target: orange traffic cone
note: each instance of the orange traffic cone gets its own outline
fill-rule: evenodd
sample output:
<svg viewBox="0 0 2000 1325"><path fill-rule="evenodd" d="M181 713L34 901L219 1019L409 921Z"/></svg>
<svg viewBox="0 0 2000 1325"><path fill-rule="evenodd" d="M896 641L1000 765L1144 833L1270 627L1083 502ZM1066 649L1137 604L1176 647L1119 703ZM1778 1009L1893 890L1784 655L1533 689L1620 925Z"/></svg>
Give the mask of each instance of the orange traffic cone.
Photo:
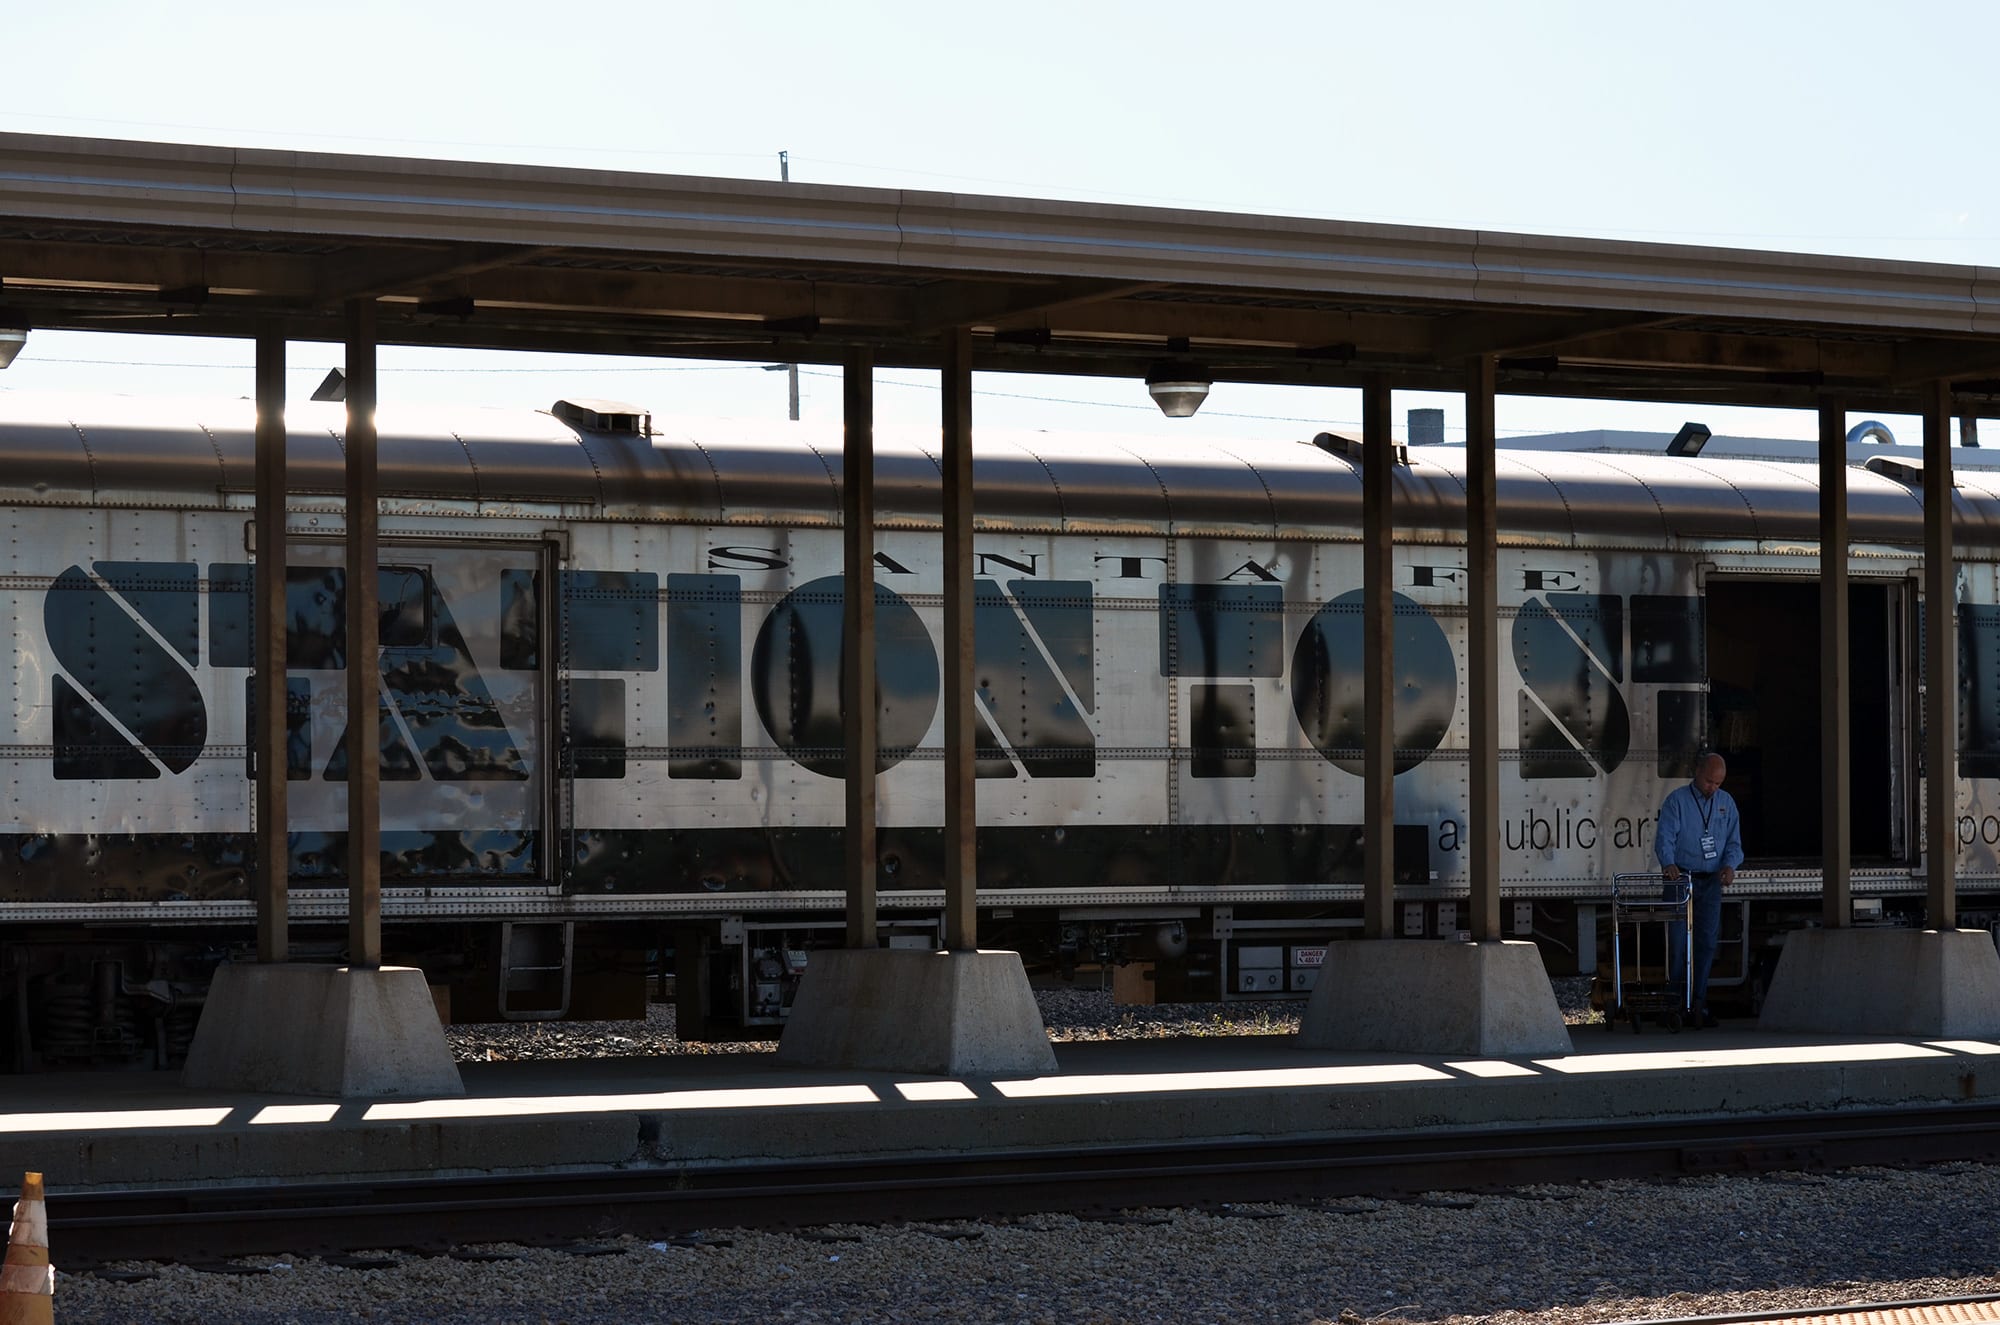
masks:
<svg viewBox="0 0 2000 1325"><path fill-rule="evenodd" d="M21 1197L14 1207L11 1231L4 1261L0 1266L0 1325L53 1325L52 1297L55 1273L50 1263L42 1173L32 1172L25 1174Z"/></svg>

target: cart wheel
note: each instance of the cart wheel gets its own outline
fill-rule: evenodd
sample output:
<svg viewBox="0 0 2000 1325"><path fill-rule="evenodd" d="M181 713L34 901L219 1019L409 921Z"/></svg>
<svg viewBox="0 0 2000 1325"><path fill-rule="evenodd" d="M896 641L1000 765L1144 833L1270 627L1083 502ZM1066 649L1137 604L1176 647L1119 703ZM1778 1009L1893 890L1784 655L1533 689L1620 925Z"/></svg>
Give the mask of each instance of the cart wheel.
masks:
<svg viewBox="0 0 2000 1325"><path fill-rule="evenodd" d="M1668 1014L1666 1018L1666 1025L1671 1033L1679 1034L1683 1026L1682 1016L1677 1012Z"/></svg>

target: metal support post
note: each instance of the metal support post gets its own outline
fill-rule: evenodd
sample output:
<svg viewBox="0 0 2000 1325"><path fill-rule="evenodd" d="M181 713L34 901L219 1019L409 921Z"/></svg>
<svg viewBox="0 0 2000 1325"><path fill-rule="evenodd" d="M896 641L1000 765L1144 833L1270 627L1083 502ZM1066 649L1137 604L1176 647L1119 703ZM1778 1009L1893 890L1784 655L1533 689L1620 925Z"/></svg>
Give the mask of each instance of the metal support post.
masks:
<svg viewBox="0 0 2000 1325"><path fill-rule="evenodd" d="M1393 938L1394 862L1393 712L1392 509L1391 389L1380 378L1371 378L1363 387L1363 467L1364 799L1364 930L1369 938Z"/></svg>
<svg viewBox="0 0 2000 1325"><path fill-rule="evenodd" d="M1468 661L1467 708L1469 727L1469 811L1467 857L1470 874L1470 930L1477 941L1502 940L1499 876L1499 633L1497 595L1497 500L1496 359L1484 354L1470 360L1466 390L1466 441Z"/></svg>
<svg viewBox="0 0 2000 1325"><path fill-rule="evenodd" d="M1821 621L1820 686L1821 690L1823 925L1831 929L1851 922L1851 837L1848 814L1851 800L1850 717L1851 686L1846 417L1844 401L1822 400L1819 413Z"/></svg>
<svg viewBox="0 0 2000 1325"><path fill-rule="evenodd" d="M286 338L275 323L260 322L256 336L255 515L254 725L255 809L257 828L255 903L259 962L280 963L288 959L288 758L286 599Z"/></svg>
<svg viewBox="0 0 2000 1325"><path fill-rule="evenodd" d="M378 494L376 412L376 309L372 300L358 298L347 305L345 481L345 609L347 730L347 812L346 869L349 894L348 959L351 967L372 969L381 966L380 763L379 754L381 687L378 641Z"/></svg>
<svg viewBox="0 0 2000 1325"><path fill-rule="evenodd" d="M879 749L874 576L873 422L872 355L866 348L852 347L846 351L843 374L845 427L843 442L842 495L844 600L842 669L841 673L846 805L845 819L846 947L877 947L877 766Z"/></svg>
<svg viewBox="0 0 2000 1325"><path fill-rule="evenodd" d="M1955 867L1956 637L1954 615L1956 589L1953 537L1953 506L1949 426L1951 402L1950 383L1939 381L1928 384L1923 397L1923 469L1925 540L1923 583L1926 638L1925 846L1928 927L1939 930L1956 928Z"/></svg>
<svg viewBox="0 0 2000 1325"><path fill-rule="evenodd" d="M945 947L954 951L971 951L977 948L976 878L976 816L974 670L971 340L969 328L958 327L943 336L942 468L944 565L943 606L946 661L943 680L945 761Z"/></svg>

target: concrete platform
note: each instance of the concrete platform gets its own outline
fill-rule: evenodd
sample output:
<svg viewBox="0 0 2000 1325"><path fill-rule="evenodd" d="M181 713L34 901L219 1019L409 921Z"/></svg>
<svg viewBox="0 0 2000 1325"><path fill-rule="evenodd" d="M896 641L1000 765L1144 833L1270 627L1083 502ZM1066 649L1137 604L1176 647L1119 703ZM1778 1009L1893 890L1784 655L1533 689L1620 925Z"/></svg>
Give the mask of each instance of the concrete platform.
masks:
<svg viewBox="0 0 2000 1325"><path fill-rule="evenodd" d="M1980 1102L2000 1095L2000 1040L1778 1035L1727 1022L1721 1030L1676 1035L1575 1028L1569 1052L1542 1056L1422 1056L1301 1050L1285 1035L1066 1043L1055 1046L1059 1073L944 1075L783 1067L772 1053L464 1065L464 1097L341 1100L183 1088L172 1074L111 1073L0 1077L0 1172L40 1170L60 1189L629 1167L683 1168L809 1157L833 1158L1355 1133Z"/></svg>

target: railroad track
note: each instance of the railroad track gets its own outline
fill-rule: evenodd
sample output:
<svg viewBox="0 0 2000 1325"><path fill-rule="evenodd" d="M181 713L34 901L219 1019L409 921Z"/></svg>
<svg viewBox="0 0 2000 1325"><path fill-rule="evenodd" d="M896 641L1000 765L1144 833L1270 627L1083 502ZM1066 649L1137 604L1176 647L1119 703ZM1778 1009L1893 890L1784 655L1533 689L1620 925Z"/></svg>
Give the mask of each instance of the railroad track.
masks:
<svg viewBox="0 0 2000 1325"><path fill-rule="evenodd" d="M326 1254L366 1249L436 1251L488 1242L554 1245L627 1234L661 1238L721 1227L807 1227L823 1224L976 1218L1047 1211L1106 1213L1134 1207L1299 1202L1358 1195L1406 1197L1426 1192L1496 1190L1539 1184L2000 1159L2000 1107L1968 1106L1686 1121L1248 1141L1217 1144L1019 1151L952 1157L929 1157L304 1184L248 1184L116 1192L53 1193L49 1203L50 1237L69 1269L127 1260L210 1262L267 1253Z"/></svg>
<svg viewBox="0 0 2000 1325"><path fill-rule="evenodd" d="M1816 1306L1791 1309L1649 1320L1644 1325L1760 1325L1823 1320L1849 1325L1911 1325L1912 1321L1929 1325L1963 1325L2000 1320L2000 1298L1980 1295L1901 1300L1840 1306Z"/></svg>

